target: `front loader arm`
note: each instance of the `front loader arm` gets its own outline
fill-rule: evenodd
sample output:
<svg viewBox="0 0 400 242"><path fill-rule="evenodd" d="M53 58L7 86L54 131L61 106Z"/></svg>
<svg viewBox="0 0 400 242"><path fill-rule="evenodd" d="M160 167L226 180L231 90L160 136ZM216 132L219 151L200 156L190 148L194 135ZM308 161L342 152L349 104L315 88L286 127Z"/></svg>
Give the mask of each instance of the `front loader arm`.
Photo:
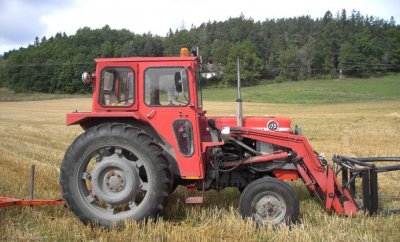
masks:
<svg viewBox="0 0 400 242"><path fill-rule="evenodd" d="M290 149L297 154L295 161L295 165L301 178L310 191L316 194L316 195L323 204L326 210L328 211L332 209L338 214L351 215L357 213L358 209L357 205L347 188L342 188L336 176L332 167L328 165L326 166L322 165L319 159L305 137L293 134L268 131L239 127L231 127L232 134L255 140L261 141Z"/></svg>

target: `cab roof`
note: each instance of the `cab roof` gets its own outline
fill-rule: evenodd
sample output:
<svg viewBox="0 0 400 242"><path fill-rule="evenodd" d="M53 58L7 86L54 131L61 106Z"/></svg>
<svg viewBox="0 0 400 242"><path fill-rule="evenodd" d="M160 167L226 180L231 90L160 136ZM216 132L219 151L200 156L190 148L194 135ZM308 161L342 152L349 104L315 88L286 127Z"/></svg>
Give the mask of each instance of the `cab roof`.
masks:
<svg viewBox="0 0 400 242"><path fill-rule="evenodd" d="M194 61L198 58L194 56L190 56L188 57L134 57L114 58L97 58L95 59L96 63L105 62L158 62L163 61L161 62L168 61Z"/></svg>

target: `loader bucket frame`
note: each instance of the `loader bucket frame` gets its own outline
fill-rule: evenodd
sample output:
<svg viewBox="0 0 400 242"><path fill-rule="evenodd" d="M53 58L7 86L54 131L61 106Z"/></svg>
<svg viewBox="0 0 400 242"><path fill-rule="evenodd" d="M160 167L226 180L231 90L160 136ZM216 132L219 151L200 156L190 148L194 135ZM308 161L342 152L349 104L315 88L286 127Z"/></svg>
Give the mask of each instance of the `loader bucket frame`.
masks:
<svg viewBox="0 0 400 242"><path fill-rule="evenodd" d="M378 202L380 198L378 190L378 173L394 171L400 170L400 165L391 165L387 166L381 165L382 162L391 163L400 163L400 157L366 157L362 158L348 157L340 155L334 155L333 160L337 166L335 169L336 176L341 173L342 179L342 187L349 189L351 196L356 197L356 179L361 178L362 202L358 206L371 215L381 214L380 215L400 214L400 209L390 210L379 210ZM399 200L399 197L388 197L388 200Z"/></svg>

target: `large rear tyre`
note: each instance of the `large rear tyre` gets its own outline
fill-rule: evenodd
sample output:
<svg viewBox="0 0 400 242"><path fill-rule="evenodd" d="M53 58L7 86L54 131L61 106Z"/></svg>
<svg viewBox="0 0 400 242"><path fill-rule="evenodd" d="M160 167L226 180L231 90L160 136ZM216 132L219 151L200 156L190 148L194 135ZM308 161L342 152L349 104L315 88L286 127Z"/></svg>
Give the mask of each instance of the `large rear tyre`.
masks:
<svg viewBox="0 0 400 242"><path fill-rule="evenodd" d="M277 179L269 177L265 177L260 179L259 179L252 182L246 186L241 195L239 203L239 207L243 218L250 218L255 221L258 226L263 225L270 224L274 226L281 224L289 224L297 220L299 212L299 200L294 190L286 183Z"/></svg>
<svg viewBox="0 0 400 242"><path fill-rule="evenodd" d="M170 166L161 147L147 134L143 130L124 124L111 123L92 127L76 139L67 151L61 166L60 182L64 198L70 210L85 224L98 225L105 227L120 226L127 220L134 220L138 221L149 218L154 219L163 211L167 204L168 197L171 191L172 181L172 174Z"/></svg>

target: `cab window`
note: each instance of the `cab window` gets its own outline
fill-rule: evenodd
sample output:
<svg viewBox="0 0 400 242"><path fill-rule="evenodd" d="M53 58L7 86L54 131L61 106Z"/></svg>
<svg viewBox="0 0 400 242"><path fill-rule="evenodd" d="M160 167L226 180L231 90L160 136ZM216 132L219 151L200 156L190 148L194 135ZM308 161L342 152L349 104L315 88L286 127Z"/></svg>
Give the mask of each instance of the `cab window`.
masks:
<svg viewBox="0 0 400 242"><path fill-rule="evenodd" d="M188 105L190 100L189 95L188 77L187 70L183 67L153 67L146 70L145 73L144 84L145 82L145 103L150 106L184 106Z"/></svg>
<svg viewBox="0 0 400 242"><path fill-rule="evenodd" d="M175 134L180 153L185 156L190 156L192 155L194 151L193 136L193 132L192 123L188 120L182 119L181 119L174 121L173 126L173 127Z"/></svg>
<svg viewBox="0 0 400 242"><path fill-rule="evenodd" d="M100 86L99 103L103 106L119 106L117 107L131 106L135 102L134 97L134 73L132 69L125 67L107 67L101 71Z"/></svg>

